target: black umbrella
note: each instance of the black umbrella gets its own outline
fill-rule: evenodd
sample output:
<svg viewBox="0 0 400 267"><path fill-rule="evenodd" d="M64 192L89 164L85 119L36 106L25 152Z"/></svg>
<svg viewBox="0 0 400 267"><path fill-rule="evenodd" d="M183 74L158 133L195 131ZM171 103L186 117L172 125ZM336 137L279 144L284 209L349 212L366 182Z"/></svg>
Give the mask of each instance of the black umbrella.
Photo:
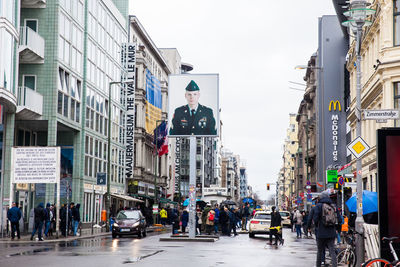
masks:
<svg viewBox="0 0 400 267"><path fill-rule="evenodd" d="M230 200L226 200L221 203L223 205L227 205L231 206L232 205L236 205L236 203L234 201Z"/></svg>
<svg viewBox="0 0 400 267"><path fill-rule="evenodd" d="M207 204L205 201L201 200L197 200L196 202L196 206L197 205L201 206L199 207L203 209Z"/></svg>

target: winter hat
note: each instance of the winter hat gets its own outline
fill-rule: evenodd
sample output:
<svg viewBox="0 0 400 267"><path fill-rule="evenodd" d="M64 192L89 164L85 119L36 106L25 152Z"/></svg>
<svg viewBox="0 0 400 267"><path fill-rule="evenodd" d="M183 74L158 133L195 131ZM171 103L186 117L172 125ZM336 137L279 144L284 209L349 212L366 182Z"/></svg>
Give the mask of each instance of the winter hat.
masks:
<svg viewBox="0 0 400 267"><path fill-rule="evenodd" d="M321 198L329 198L329 194L330 195L327 191L323 191L321 194Z"/></svg>

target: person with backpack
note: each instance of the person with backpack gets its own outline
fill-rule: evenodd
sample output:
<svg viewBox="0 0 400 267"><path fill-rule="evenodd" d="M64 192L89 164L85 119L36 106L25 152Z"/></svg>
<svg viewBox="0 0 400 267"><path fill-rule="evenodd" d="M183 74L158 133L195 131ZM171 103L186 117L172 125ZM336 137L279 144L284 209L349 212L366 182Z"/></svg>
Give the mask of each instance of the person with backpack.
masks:
<svg viewBox="0 0 400 267"><path fill-rule="evenodd" d="M210 209L207 216L206 225L206 231L208 235L210 235L212 230L214 226L215 215L215 211L211 209Z"/></svg>
<svg viewBox="0 0 400 267"><path fill-rule="evenodd" d="M313 215L313 220L317 229L316 233L317 245L318 250L317 253L316 266L321 267L322 255L326 247L328 248L331 258L333 267L337 267L337 261L335 247L335 241L337 225L341 223L340 215L336 207L332 202L327 191L321 192L321 198L319 202L315 207Z"/></svg>
<svg viewBox="0 0 400 267"><path fill-rule="evenodd" d="M280 213L276 211L276 207L274 206L272 207L271 220L269 234L269 244L272 245L272 235L276 236L275 237L275 241L274 245L276 245L278 244L278 240L283 246L284 241L281 236L282 224L281 226L282 220Z"/></svg>

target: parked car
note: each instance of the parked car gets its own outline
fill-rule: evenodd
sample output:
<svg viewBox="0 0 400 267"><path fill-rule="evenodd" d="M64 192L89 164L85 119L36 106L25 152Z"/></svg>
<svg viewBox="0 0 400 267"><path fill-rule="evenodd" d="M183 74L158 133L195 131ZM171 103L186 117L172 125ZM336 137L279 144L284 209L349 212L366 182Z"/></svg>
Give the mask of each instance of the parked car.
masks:
<svg viewBox="0 0 400 267"><path fill-rule="evenodd" d="M290 217L290 212L286 211L279 211L280 214L282 219L282 225L285 226L289 226L290 228L291 224Z"/></svg>
<svg viewBox="0 0 400 267"><path fill-rule="evenodd" d="M251 238L255 236L255 234L269 234L269 229L271 222L271 212L261 211L257 211L254 216L250 221L249 226L249 237Z"/></svg>
<svg viewBox="0 0 400 267"><path fill-rule="evenodd" d="M121 210L117 215L114 220L112 227L112 237L115 238L118 236L127 235L136 235L140 238L146 236L146 222L145 218L139 210Z"/></svg>

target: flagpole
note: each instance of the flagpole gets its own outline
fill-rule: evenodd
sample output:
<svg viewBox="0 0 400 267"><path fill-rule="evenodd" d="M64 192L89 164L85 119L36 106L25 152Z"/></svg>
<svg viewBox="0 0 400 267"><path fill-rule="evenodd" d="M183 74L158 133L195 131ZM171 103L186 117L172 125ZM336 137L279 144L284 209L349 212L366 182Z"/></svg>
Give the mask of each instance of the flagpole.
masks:
<svg viewBox="0 0 400 267"><path fill-rule="evenodd" d="M156 127L154 131L154 148L155 152L154 165L154 192L155 200L154 204L158 204L158 197L157 182L157 178L160 178L160 169L162 168L158 168L161 157L159 154L159 142L158 138L160 134L160 127L163 122L165 122L165 120L157 120L156 123ZM160 149L161 147L164 144L161 144ZM163 141L165 137L166 138L165 136L163 139ZM165 127L166 129L168 128L166 127Z"/></svg>

